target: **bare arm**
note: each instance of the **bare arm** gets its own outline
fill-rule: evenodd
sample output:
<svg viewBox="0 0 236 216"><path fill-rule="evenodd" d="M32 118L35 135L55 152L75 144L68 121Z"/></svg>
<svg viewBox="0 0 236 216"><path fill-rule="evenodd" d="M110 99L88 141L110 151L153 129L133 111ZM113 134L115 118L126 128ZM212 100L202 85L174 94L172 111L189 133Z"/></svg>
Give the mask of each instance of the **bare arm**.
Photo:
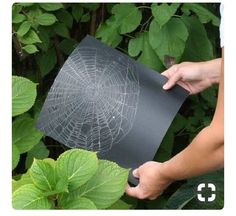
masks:
<svg viewBox="0 0 236 216"><path fill-rule="evenodd" d="M191 177L205 173L222 167L224 159L224 80L223 61L222 66L220 79L220 83L216 110L212 121L210 125L202 130L195 138L188 147L172 158L164 163L160 163L152 161L145 163L133 172L133 175L139 178L139 184L135 187L127 186L126 193L132 196L142 199L148 198L150 199L154 199L161 194L166 187L174 181Z"/></svg>

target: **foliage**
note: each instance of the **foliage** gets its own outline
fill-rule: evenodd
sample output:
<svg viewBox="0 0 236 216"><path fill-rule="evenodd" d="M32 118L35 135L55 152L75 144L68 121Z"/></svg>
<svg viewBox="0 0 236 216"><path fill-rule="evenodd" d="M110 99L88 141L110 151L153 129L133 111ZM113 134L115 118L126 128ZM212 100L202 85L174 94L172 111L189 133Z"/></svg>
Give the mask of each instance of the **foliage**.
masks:
<svg viewBox="0 0 236 216"><path fill-rule="evenodd" d="M96 153L77 149L69 150L60 155L56 162L52 159L39 160L35 159L27 174L23 175L20 180L16 181L13 180L13 207L16 209L103 209L107 208L116 202L121 197L124 192L128 176L128 170L120 167L113 162L97 159Z"/></svg>
<svg viewBox="0 0 236 216"><path fill-rule="evenodd" d="M74 170L64 167L65 162L72 163L73 160L67 161L67 154L74 154L72 150L65 152L66 148L52 139L44 137L34 126L40 109L48 91L54 79L67 57L86 34L90 34L107 44L129 55L136 60L158 72L165 70L168 65L166 61L168 57L174 58L177 63L184 61L206 61L220 56L219 37L218 29L219 25L219 4L213 3L152 3L82 3L78 4L66 3L15 3L12 7L13 70L12 93L13 136L12 159L13 179L21 175L20 180L13 180L14 199L13 204L15 208L59 208L72 209L76 208L85 209L105 208L114 209L126 209L131 208L142 209L150 208L155 209L172 208L205 208L196 201L196 191L193 191L194 186L198 181L220 179L222 185L223 172L218 172L197 178L197 180L188 180L175 183L164 192L162 196L153 201L140 201L123 196L120 200L119 198L123 193L123 188L119 188L125 181L127 172L108 161L97 161L95 154L89 154L91 158L91 163L81 167L81 176L71 176ZM204 127L210 124L216 103L217 87L213 86L200 94L189 97L174 120L165 137L155 157L156 161L165 161L186 147L196 134ZM208 208L223 208L223 193L220 188L215 206L204 206ZM80 151L81 157L73 159L78 163L74 168L78 167L86 152ZM106 183L106 188L92 186ZM40 171L44 175L45 179L38 175ZM118 181L118 173L124 176ZM110 177L107 182L103 182L109 175ZM113 169L118 170L112 176ZM48 157L58 160L44 159ZM30 199L36 201L29 204ZM49 184L44 183L47 179Z"/></svg>

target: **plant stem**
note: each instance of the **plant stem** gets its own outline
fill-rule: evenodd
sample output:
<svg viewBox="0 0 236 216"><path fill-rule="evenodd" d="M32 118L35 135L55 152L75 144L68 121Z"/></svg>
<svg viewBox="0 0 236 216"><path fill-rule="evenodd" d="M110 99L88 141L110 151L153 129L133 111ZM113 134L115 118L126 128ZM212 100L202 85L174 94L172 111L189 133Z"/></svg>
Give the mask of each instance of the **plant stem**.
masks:
<svg viewBox="0 0 236 216"><path fill-rule="evenodd" d="M123 35L132 39L136 38L132 36L127 34L125 34Z"/></svg>

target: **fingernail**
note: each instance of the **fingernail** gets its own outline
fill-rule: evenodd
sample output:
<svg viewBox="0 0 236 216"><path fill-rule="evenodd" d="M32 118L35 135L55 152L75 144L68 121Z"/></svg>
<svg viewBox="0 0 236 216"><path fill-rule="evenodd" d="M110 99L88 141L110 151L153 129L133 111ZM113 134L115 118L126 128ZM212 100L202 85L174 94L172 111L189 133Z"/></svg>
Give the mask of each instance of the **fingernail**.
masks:
<svg viewBox="0 0 236 216"><path fill-rule="evenodd" d="M132 174L135 176L137 175L137 169L133 170Z"/></svg>
<svg viewBox="0 0 236 216"><path fill-rule="evenodd" d="M168 85L169 84L165 84L164 86L163 84L163 89L167 89Z"/></svg>

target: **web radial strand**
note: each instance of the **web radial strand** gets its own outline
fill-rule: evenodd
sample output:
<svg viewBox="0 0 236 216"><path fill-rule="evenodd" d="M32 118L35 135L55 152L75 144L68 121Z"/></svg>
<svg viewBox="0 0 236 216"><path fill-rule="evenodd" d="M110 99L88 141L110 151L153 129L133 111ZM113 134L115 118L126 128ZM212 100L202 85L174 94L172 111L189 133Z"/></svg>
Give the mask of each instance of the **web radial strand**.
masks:
<svg viewBox="0 0 236 216"><path fill-rule="evenodd" d="M44 106L37 126L48 135L65 144L69 147L78 147L101 152L106 152L115 144L121 141L130 131L134 122L138 102L139 92L139 82L133 63L128 59L122 56L118 58L103 50L89 47L82 47L76 49L66 62L60 71L49 93Z"/></svg>

